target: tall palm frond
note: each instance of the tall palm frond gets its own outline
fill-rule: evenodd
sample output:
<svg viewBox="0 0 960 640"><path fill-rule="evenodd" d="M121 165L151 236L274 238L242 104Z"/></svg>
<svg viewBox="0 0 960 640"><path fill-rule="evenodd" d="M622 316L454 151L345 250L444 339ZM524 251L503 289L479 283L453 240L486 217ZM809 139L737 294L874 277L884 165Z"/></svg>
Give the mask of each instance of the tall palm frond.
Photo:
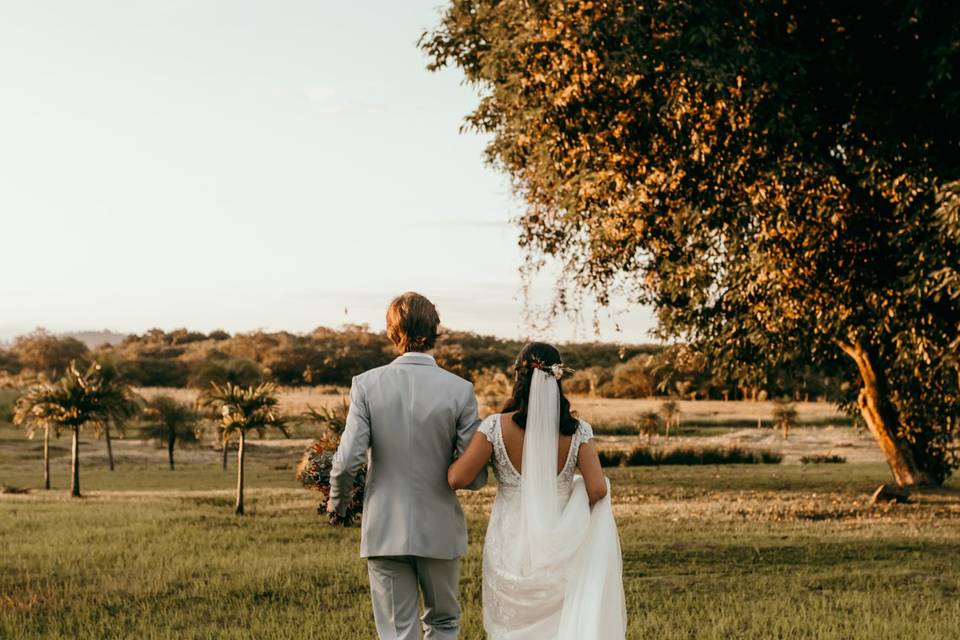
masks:
<svg viewBox="0 0 960 640"><path fill-rule="evenodd" d="M324 406L317 409L308 404L307 410L300 414L300 420L312 422L322 425L331 435L337 439L341 436L346 426L346 421L350 406L349 399L345 396L341 396L339 403L332 406Z"/></svg>

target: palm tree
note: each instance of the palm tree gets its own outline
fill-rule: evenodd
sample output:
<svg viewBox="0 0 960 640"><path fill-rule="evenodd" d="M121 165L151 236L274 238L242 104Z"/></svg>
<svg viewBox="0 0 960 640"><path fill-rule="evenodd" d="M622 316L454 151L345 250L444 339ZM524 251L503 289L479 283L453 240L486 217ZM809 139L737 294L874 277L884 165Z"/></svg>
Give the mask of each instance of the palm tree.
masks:
<svg viewBox="0 0 960 640"><path fill-rule="evenodd" d="M222 466L222 470L226 472L228 465L228 456L229 448L230 432L224 429L222 423L218 423L218 435L217 439L221 446Z"/></svg>
<svg viewBox="0 0 960 640"><path fill-rule="evenodd" d="M661 403L659 414L663 420L665 425L665 433L667 438L669 438L671 426L676 426L679 430L680 420L680 412L678 403L675 400L671 399Z"/></svg>
<svg viewBox="0 0 960 640"><path fill-rule="evenodd" d="M224 446L234 432L238 435L239 440L237 461L238 465L237 488L235 511L237 515L244 515L244 468L246 435L248 431L255 430L262 436L267 428L276 428L288 437L285 418L278 413L279 401L275 394L275 385L271 383L264 383L257 386L243 387L230 383L222 385L211 383L211 388L197 400L200 405L219 413L221 430Z"/></svg>
<svg viewBox="0 0 960 640"><path fill-rule="evenodd" d="M349 410L349 399L345 396L341 396L339 403L335 405L322 407L318 410L307 404L307 410L299 416L299 420L317 423L323 426L335 440L338 440L346 427L346 420Z"/></svg>
<svg viewBox="0 0 960 640"><path fill-rule="evenodd" d="M637 419L638 437L646 436L648 441L659 432L660 416L655 412L649 411L641 414Z"/></svg>
<svg viewBox="0 0 960 640"><path fill-rule="evenodd" d="M106 388L124 388L120 382L120 373L115 360L112 356L102 356L98 361L99 371L99 375ZM113 417L109 417L103 421L101 429L98 433L102 433L105 439L107 449L109 470L114 472L115 468L112 446L111 424L115 423L118 429L122 434L124 426L124 421L121 415L121 419L117 420Z"/></svg>
<svg viewBox="0 0 960 640"><path fill-rule="evenodd" d="M773 420L775 425L779 425L782 429L784 438L787 439L789 434L789 429L796 426L797 422L798 413L793 402L788 399L775 400L775 404L773 414Z"/></svg>
<svg viewBox="0 0 960 640"><path fill-rule="evenodd" d="M17 399L13 416L14 424L25 426L27 438L32 439L38 430L43 429L43 450L44 490L50 490L50 484L49 442L51 431L59 433L50 413L50 408L44 400L43 395L48 385L39 383L27 389L26 393ZM42 383L46 383L46 378L41 378Z"/></svg>
<svg viewBox="0 0 960 640"><path fill-rule="evenodd" d="M171 471L175 469L174 454L175 445L178 440L182 442L195 442L199 439L198 416L193 407L168 395L159 395L146 402L144 413L147 418L147 427L144 433L150 438L166 443L168 451L169 467Z"/></svg>
<svg viewBox="0 0 960 640"><path fill-rule="evenodd" d="M104 377L99 363L93 363L82 373L75 364L72 360L64 375L54 383L41 378L17 400L15 419L17 423L27 425L33 423L46 429L52 428L58 434L65 429L72 432L71 493L72 497L80 497L79 460L79 433L84 426L92 426L99 434L110 421L120 424L135 413L138 407L133 395L129 388L119 383L115 377ZM45 445L45 467L49 461Z"/></svg>

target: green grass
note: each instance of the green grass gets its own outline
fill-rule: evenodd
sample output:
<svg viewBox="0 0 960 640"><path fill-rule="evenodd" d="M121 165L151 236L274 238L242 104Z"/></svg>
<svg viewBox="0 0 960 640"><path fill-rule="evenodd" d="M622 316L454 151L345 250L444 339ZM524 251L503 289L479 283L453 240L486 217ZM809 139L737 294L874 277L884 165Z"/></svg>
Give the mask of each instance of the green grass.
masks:
<svg viewBox="0 0 960 640"><path fill-rule="evenodd" d="M215 451L187 451L177 472L164 469L162 451L118 446L118 471L105 471L100 454L103 442L86 443L82 482L88 497L74 501L65 496L68 460L59 449L53 468L54 492L0 497L0 638L302 638L344 640L374 638L364 563L358 558L359 530L330 529L314 512L317 496L295 488L296 450L254 447L249 458L248 516L239 519L231 514L234 468L222 473ZM957 486L917 497L913 504L876 507L867 504L868 491L890 478L883 465L852 463L826 466L773 465L675 466L610 469L622 543L630 629L628 637L673 640L697 638L940 639L960 636L960 496ZM482 639L480 583L482 539L492 491L464 495L472 545L462 567L463 639ZM0 430L0 484L37 487L41 478L36 446L9 428Z"/></svg>

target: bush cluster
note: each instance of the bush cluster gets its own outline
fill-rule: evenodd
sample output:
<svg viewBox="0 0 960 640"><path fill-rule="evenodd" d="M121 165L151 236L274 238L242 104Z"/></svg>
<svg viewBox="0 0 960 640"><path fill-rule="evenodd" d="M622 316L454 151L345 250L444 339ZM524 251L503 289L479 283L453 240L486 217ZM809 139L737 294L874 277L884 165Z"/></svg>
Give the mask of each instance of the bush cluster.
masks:
<svg viewBox="0 0 960 640"><path fill-rule="evenodd" d="M842 456L833 454L818 454L814 455L804 456L799 459L802 464L841 464L846 462L846 458Z"/></svg>
<svg viewBox="0 0 960 640"><path fill-rule="evenodd" d="M350 325L337 330L322 327L305 334L260 331L231 335L223 331L205 333L180 329L169 331L154 329L139 335L129 335L114 344L103 344L92 350L81 340L39 331L19 338L7 349L0 348L0 373L12 376L42 373L59 376L71 360L111 359L128 382L141 387L207 388L211 382L249 385L270 381L286 386L349 385L353 376L391 361L397 354L384 332L373 332L367 326ZM798 398L825 397L839 389L837 382L810 369L785 367L770 374L764 388L715 375L705 360L684 346L626 345L593 342L560 344L565 363L577 371L563 382L568 393L601 397L630 398L664 396L697 399L757 399L785 395ZM465 332L443 331L433 352L441 366L474 382L479 397L490 410L497 409L508 396L512 382L511 366L523 342Z"/></svg>
<svg viewBox="0 0 960 640"><path fill-rule="evenodd" d="M743 464L779 464L782 460L782 454L763 450L759 451L748 450L737 447L727 448L718 448L712 447L694 448L655 449L647 447L636 447L629 452L615 451L600 451L601 465L605 467L622 466L700 465Z"/></svg>

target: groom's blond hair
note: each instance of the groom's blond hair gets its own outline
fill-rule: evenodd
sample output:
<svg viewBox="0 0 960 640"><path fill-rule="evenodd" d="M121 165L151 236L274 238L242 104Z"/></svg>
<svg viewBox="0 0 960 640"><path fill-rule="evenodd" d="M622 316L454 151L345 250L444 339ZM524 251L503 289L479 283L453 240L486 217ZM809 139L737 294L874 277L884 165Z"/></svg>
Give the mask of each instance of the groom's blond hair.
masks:
<svg viewBox="0 0 960 640"><path fill-rule="evenodd" d="M423 295L413 292L406 292L392 300L386 312L387 335L401 353L412 351L423 352L432 349L439 333L440 320L435 305Z"/></svg>

